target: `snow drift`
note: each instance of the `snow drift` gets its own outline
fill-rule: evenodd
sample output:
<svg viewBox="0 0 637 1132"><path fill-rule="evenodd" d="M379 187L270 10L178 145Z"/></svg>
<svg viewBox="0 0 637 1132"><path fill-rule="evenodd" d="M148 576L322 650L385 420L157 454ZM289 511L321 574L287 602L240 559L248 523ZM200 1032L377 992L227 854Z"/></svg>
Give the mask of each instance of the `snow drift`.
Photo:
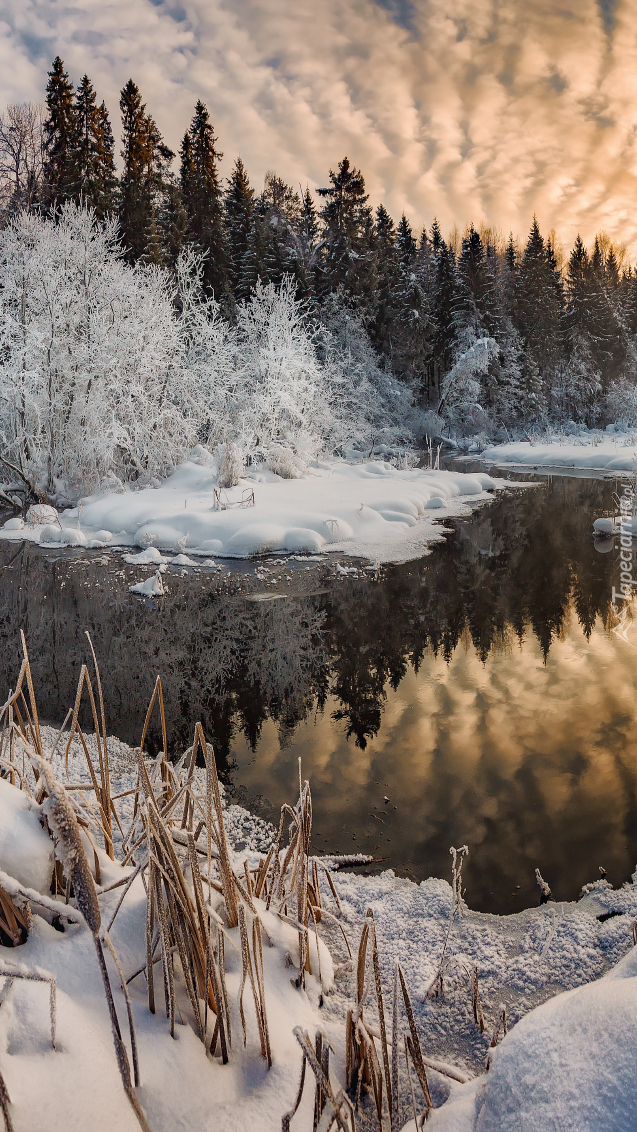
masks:
<svg viewBox="0 0 637 1132"><path fill-rule="evenodd" d="M220 492L216 465L199 446L197 459L185 462L157 488L84 497L81 506L61 513L59 526L1 529L0 536L12 539L31 538L47 545L92 547L112 544L140 546L145 557L129 556L127 560L142 563L161 562L160 550L179 554L246 558L268 553L314 553L337 550L382 561L420 557L428 543L442 537L432 519L467 513L468 508L489 498L488 492L500 485L483 473L474 474L416 469L398 469L379 459L356 464L336 459L315 463L301 479L282 479L262 466L249 471L235 488Z"/></svg>

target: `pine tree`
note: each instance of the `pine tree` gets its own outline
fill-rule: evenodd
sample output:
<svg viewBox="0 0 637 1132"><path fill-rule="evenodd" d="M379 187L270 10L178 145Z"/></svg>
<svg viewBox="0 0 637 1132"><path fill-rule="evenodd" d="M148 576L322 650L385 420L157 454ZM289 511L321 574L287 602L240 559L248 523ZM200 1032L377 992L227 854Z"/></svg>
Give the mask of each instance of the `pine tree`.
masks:
<svg viewBox="0 0 637 1132"><path fill-rule="evenodd" d="M225 235L228 258L228 276L234 293L240 284L245 256L248 249L253 208L254 191L249 182L248 176L240 156L236 161L231 176L228 181L224 201L224 219Z"/></svg>
<svg viewBox="0 0 637 1132"><path fill-rule="evenodd" d="M137 85L130 79L121 92L120 105L122 116L123 146L121 154L124 161L120 197L120 232L128 260L134 262L147 255L155 262L158 255L156 201L163 188L169 165L174 155L164 143L153 119L146 111Z"/></svg>
<svg viewBox="0 0 637 1132"><path fill-rule="evenodd" d="M216 148L217 141L206 106L199 99L188 132L184 137L181 149L181 189L188 220L188 234L200 250L205 253L204 270L204 280L208 289L220 299L227 287L227 262L223 226L222 198L216 163L224 156Z"/></svg>
<svg viewBox="0 0 637 1132"><path fill-rule="evenodd" d="M76 175L75 159L77 144L77 125L73 97L73 88L61 58L57 56L52 65L46 90L47 116L44 123L46 154L44 169L45 197L48 206L54 209L75 197L76 189L75 181Z"/></svg>

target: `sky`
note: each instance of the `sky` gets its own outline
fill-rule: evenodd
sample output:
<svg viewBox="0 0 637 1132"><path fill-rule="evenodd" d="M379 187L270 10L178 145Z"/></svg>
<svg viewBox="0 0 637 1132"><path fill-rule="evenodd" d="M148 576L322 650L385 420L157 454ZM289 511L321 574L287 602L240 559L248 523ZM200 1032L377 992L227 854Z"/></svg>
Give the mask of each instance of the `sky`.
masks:
<svg viewBox="0 0 637 1132"><path fill-rule="evenodd" d="M525 238L535 213L544 233L554 228L568 250L578 231L589 244L598 229L627 246L630 258L637 261L637 26L633 0L119 0L0 0L0 103L42 100L50 62L59 52L75 82L86 71L109 108L119 137L118 90L133 76L167 143L177 149L198 97L208 105L224 156L220 171L225 177L240 153L258 190L269 168L294 185L325 186L330 169L345 155L364 172L372 206L383 202L397 221L403 209L416 230L437 216L445 233L472 220Z"/></svg>

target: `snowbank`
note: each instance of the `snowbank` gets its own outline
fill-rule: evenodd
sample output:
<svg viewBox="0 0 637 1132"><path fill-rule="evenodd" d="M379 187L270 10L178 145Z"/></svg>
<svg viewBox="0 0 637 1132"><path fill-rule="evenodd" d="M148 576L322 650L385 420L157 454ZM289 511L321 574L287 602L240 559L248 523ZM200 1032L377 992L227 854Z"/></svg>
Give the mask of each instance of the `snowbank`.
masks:
<svg viewBox="0 0 637 1132"><path fill-rule="evenodd" d="M493 446L481 452L480 458L498 465L507 466L573 468L612 472L634 472L637 459L637 445L634 434L628 435L606 432L567 440L557 439L544 443L518 442Z"/></svg>
<svg viewBox="0 0 637 1132"><path fill-rule="evenodd" d="M339 919L354 949L368 908L373 908L388 1027L391 1023L391 989L396 959L401 963L410 992L435 1108L428 1125L440 1132L576 1132L588 1128L604 1132L633 1129L637 1093L633 1052L637 1039L637 951L632 949L632 924L637 912L637 884L613 890L606 880L595 882L577 904L547 904L506 918L472 912L461 903L449 927L454 905L450 884L433 878L416 885L389 872L377 876L335 875L338 909L321 872L322 904ZM321 940L321 979L308 975L306 992L293 985L293 965L298 962L298 933L255 900L257 910L271 942L263 951L266 1000L274 1061L269 1072L260 1054L254 1013L246 1007L248 1038L244 1049L236 1005L241 975L238 929L228 930L227 977L235 1034L229 1065L207 1055L187 1012L180 1017L174 1041L162 1009L149 1013L143 975L129 983L138 1037L141 1085L137 1092L153 1132L195 1127L204 1132L279 1132L283 1113L292 1109L302 1057L292 1029L323 1030L333 1046L333 1081L343 1081L345 1014L352 1004L356 966L348 961L343 936L330 919L320 923L335 961ZM48 988L17 979L0 987L0 1069L7 1083L15 1129L45 1126L52 1132L134 1131L139 1127L121 1088L92 939L84 925L68 923L62 934L36 914L25 946L3 950L2 962L50 972L57 979L57 1049L48 1042ZM23 884L50 867L51 842L39 825L36 805L6 781L0 780L0 867L16 876L30 854ZM146 894L140 877L135 878L111 931L126 977L144 966ZM254 868L274 833L262 820L233 805L225 810L229 841L246 848L232 851L233 867L240 876L244 857ZM119 815L125 829L133 816L134 752L111 738L109 754ZM107 888L131 873L100 851L102 921L107 924L124 890ZM470 976L477 969L486 1028L481 1034L471 1011ZM79 743L71 751L68 771L71 782L89 781ZM293 1123L300 1131L312 1127L312 1089L308 1088ZM488 1045L503 1002L511 1031L493 1050ZM433 998L429 992L446 945L444 994ZM399 1083L401 1123L407 1120L412 1098L405 1077ZM63 742L52 759L57 774L64 779ZM372 994L364 1010L367 1021L376 1026ZM56 737L53 729L42 729L49 751ZM407 1024L403 1013L397 1026L401 1036ZM117 990L118 1007L124 1019L122 992Z"/></svg>
<svg viewBox="0 0 637 1132"><path fill-rule="evenodd" d="M14 877L19 883L43 893L48 892L52 875L54 858L52 842L43 828L38 815L38 808L31 803L26 793L19 791L4 778L0 778L0 869Z"/></svg>
<svg viewBox="0 0 637 1132"><path fill-rule="evenodd" d="M637 951L633 951L601 980L558 995L524 1017L492 1053L489 1073L455 1090L452 1099L430 1118L429 1126L437 1132L581 1132L586 1128L601 1132L627 1132L634 1129L637 1097L634 1050L637 1039Z"/></svg>
<svg viewBox="0 0 637 1132"><path fill-rule="evenodd" d="M397 468L381 460L354 464L334 459L319 463L300 479L287 480L261 468L250 473L234 488L216 494L216 468L185 461L160 487L88 497L82 501L81 511L69 509L60 516L60 525L0 530L0 536L10 539L31 538L49 546L116 544L158 548L182 554L242 558L271 552L304 553L340 551L382 562L420 557L430 542L442 539L441 529L433 521L468 513L468 508L488 498L487 492L503 485L484 474Z"/></svg>

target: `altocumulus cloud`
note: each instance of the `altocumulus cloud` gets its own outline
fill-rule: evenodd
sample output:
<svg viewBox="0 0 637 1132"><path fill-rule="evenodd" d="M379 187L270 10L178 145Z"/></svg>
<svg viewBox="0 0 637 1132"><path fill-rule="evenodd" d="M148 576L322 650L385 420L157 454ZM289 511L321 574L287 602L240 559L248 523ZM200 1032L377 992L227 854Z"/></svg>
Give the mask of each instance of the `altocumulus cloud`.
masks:
<svg viewBox="0 0 637 1132"><path fill-rule="evenodd" d="M225 154L223 172L240 152L257 184L270 167L295 184L324 185L328 169L345 153L363 169L374 204L382 199L396 217L403 209L416 225L438 216L444 228L473 218L524 235L535 212L544 230L554 227L568 245L579 230L587 240L601 227L637 256L637 31L632 0L461 0L189 0L37 0L5 0L0 7L0 100L42 99L45 72L58 52L76 81L87 70L117 123L119 88L133 75L168 142L176 148L198 96L208 104Z"/></svg>

